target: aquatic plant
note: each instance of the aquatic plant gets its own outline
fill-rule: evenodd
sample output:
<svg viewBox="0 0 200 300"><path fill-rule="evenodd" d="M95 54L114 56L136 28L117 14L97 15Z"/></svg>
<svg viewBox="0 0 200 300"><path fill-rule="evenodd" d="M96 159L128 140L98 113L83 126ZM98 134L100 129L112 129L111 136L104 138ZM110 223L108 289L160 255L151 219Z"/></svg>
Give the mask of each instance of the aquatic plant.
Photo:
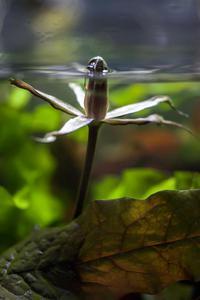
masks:
<svg viewBox="0 0 200 300"><path fill-rule="evenodd" d="M32 94L46 101L56 109L57 109L74 117L67 121L59 130L48 133L42 138L37 138L37 141L45 143L54 142L58 136L66 135L85 126L89 127L86 157L75 207L74 217L79 216L82 210L87 193L88 187L95 151L99 129L103 124L112 125L127 125L131 124L136 125L145 125L150 123L160 125L170 125L184 129L191 133L191 131L179 123L164 119L163 117L157 114L153 114L142 118L118 118L138 112L142 110L156 106L161 103L166 103L174 110L181 115L186 116L186 114L178 110L174 105L172 100L166 95L156 96L144 101L120 107L113 110L109 111L108 82L108 74L109 70L106 62L102 57L98 56L89 60L87 67L87 74L85 88L85 93L80 86L74 83L70 83L69 86L75 93L76 99L80 106L80 110L71 105L51 95L49 95L36 89L29 84L18 79L11 79L11 84L23 89L27 90Z"/></svg>

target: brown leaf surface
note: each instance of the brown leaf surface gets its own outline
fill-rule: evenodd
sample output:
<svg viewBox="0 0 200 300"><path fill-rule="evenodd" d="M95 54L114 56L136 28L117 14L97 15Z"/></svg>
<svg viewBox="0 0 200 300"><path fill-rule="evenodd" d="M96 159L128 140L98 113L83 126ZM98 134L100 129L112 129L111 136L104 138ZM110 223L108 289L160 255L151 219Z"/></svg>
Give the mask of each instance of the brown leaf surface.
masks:
<svg viewBox="0 0 200 300"><path fill-rule="evenodd" d="M163 191L151 196L150 198L144 201L131 199L122 199L110 201L96 201L92 204L81 218L79 222L86 229L85 238L79 254L79 258L78 271L80 275L84 290L93 295L97 294L110 292L118 296L133 292L147 293L154 294L171 283L181 280L199 280L200 274L200 190L191 190L189 191Z"/></svg>
<svg viewBox="0 0 200 300"><path fill-rule="evenodd" d="M42 300L46 299L91 300L112 300L131 292L156 293L173 282L181 280L200 280L200 190L188 190L186 191L163 191L153 195L146 200L123 199L106 201L95 201L90 204L82 216L67 226L36 231L30 237L6 251L0 258L0 298L7 299L35 299Z"/></svg>

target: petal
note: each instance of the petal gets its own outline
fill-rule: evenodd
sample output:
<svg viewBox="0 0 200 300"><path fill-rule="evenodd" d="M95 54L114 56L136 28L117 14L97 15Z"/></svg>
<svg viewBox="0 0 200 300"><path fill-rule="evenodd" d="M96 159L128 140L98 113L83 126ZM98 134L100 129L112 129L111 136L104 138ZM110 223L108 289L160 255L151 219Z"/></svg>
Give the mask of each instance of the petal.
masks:
<svg viewBox="0 0 200 300"><path fill-rule="evenodd" d="M77 130L82 127L86 126L87 125L93 121L94 120L83 116L79 116L72 119L68 120L60 130L51 132L46 134L44 137L45 138L37 138L36 140L40 142L48 143L53 142L56 140L56 136L63 135L70 133Z"/></svg>
<svg viewBox="0 0 200 300"><path fill-rule="evenodd" d="M87 125L93 121L93 119L85 117L86 116L78 116L78 117L68 120L64 125L59 131L55 131L49 134L56 136L61 135L63 135L72 132L78 129Z"/></svg>
<svg viewBox="0 0 200 300"><path fill-rule="evenodd" d="M149 116L144 118L130 119L111 119L103 120L103 122L112 125L127 125L131 124L140 125L145 125L151 123L159 125L169 125L181 128L187 131L192 134L193 134L191 130L188 128L179 123L168 120L165 120L162 116L155 114Z"/></svg>
<svg viewBox="0 0 200 300"><path fill-rule="evenodd" d="M78 85L74 83L69 83L69 86L73 91L76 97L76 99L81 107L84 109L84 103L85 93L81 87L81 86Z"/></svg>
<svg viewBox="0 0 200 300"><path fill-rule="evenodd" d="M171 99L167 96L155 96L157 97L153 97L148 100L140 102L133 104L128 105L118 108L107 113L106 118L107 119L113 118L129 114L137 112L150 107L156 106L160 103L164 102L168 103L169 106L180 114L186 116L188 116L187 115L176 109Z"/></svg>
<svg viewBox="0 0 200 300"><path fill-rule="evenodd" d="M46 135L42 138L38 137L34 137L34 140L41 143L50 143L55 141L56 139L56 137L54 136L50 136Z"/></svg>
<svg viewBox="0 0 200 300"><path fill-rule="evenodd" d="M83 115L80 111L69 104L66 103L53 96L49 95L38 90L33 87L27 83L23 81L15 79L10 79L11 84L12 84L20 88L27 90L32 94L46 101L52 106L55 108L64 112L71 115L79 116Z"/></svg>

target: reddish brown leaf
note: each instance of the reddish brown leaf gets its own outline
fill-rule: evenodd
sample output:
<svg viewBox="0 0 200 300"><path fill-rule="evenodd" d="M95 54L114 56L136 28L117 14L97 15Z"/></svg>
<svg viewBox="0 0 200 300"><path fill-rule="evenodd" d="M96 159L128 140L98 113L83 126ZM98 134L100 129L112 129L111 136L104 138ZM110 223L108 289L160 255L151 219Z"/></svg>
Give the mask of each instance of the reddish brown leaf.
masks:
<svg viewBox="0 0 200 300"><path fill-rule="evenodd" d="M200 190L193 190L191 191L166 191L157 193L145 201L129 199L122 199L111 201L95 201L89 208L82 220L82 226L86 226L86 236L79 255L80 263L78 267L83 284L83 288L94 295L97 288L103 292L107 291L119 296L132 292L148 293L154 294L171 283L181 280L197 280L200 276L200 253L199 249L200 237Z"/></svg>

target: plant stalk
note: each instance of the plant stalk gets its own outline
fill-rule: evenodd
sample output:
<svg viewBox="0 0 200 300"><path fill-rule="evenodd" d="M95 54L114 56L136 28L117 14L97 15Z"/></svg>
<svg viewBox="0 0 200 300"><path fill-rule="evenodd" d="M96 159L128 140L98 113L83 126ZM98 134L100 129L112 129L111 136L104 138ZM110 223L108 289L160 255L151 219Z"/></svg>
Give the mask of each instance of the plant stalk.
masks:
<svg viewBox="0 0 200 300"><path fill-rule="evenodd" d="M100 126L98 125L91 125L93 126L89 126L88 137L87 147L85 160L80 182L79 188L75 204L75 208L73 216L73 219L78 217L81 213L83 209L84 203L87 195L90 178L93 163L95 152L98 133Z"/></svg>

